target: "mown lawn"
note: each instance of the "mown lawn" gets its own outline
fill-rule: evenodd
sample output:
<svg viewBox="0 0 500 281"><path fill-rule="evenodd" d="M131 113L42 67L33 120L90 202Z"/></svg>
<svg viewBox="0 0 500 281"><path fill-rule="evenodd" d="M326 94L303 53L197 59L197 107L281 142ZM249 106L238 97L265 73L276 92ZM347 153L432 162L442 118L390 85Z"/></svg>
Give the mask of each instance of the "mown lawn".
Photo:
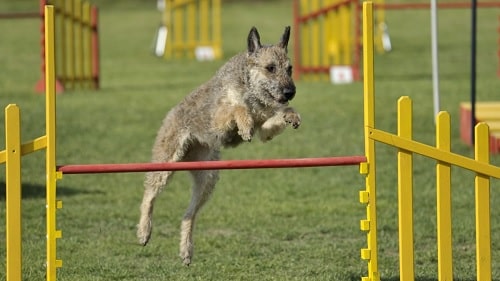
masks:
<svg viewBox="0 0 500 281"><path fill-rule="evenodd" d="M147 248L136 245L135 231L142 194L143 174L66 175L58 184L58 197L65 205L57 214L58 224L64 235L58 242L58 258L63 260L63 267L57 271L60 280L358 280L366 274L366 262L360 259L360 249L366 246L366 236L359 228L359 220L365 218L365 208L358 200L358 192L364 188L364 179L355 167L223 171L214 196L200 214L195 232L195 256L191 267L183 267L178 256L179 224L190 197L190 184L187 172L180 172L156 202L153 236ZM58 164L146 162L157 130L166 112L191 90L211 76L224 61L202 63L186 60L166 61L152 56L152 42L161 18L153 1L96 1L101 8L101 49L102 89L98 91L81 90L69 91L57 97ZM285 158L354 155L363 155L362 84L333 85L326 81L315 82L297 81L298 94L292 104L302 114L303 124L297 131L289 130L268 144L254 142L223 152L223 159ZM435 144L432 98L429 19L428 11L387 11L387 20L394 50L390 53L376 56L376 126L391 132L396 131L396 102L399 96L408 95L414 100L414 138L431 145ZM40 75L39 20L0 20L0 106L15 103L22 107L22 139L27 141L44 134L44 97L33 93L33 88ZM439 14L441 107L452 115L452 151L472 157L474 151L459 140L458 103L469 99L470 29L468 10L442 10ZM45 280L45 231L44 154L39 152L23 158L23 280ZM284 26L293 24L290 0L268 1L223 1L222 24L224 59L245 49L247 32L253 24L259 28L262 42L277 42ZM437 280L435 170L433 161L416 155L414 163L415 261L417 281ZM394 149L377 144L379 265L382 280L399 280L398 251L396 154ZM455 167L453 171L453 241L455 280L475 280L475 232L473 174ZM500 82L496 75L498 10L480 8L478 27L478 100L499 100ZM493 279L500 280L500 212L499 181L493 180L491 188ZM31 0L0 2L0 11L37 10ZM5 194L0 193L0 217L5 218ZM0 258L5 259L5 243L0 243ZM5 240L5 227L0 227L0 242ZM0 169L0 182L5 182L3 165ZM500 156L492 156L492 162L499 165ZM0 279L5 279L5 270L0 270ZM2 113L0 125L3 132L4 117Z"/></svg>

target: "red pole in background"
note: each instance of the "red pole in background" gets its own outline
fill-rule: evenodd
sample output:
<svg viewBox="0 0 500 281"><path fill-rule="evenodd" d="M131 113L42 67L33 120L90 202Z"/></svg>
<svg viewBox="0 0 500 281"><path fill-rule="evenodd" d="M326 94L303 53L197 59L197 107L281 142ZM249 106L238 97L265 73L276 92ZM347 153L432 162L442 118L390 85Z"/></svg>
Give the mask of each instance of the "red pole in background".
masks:
<svg viewBox="0 0 500 281"><path fill-rule="evenodd" d="M45 93L45 63L46 65L45 56L45 32L44 23L45 17L44 8L46 4L47 6L47 0L40 0L39 15L40 13L41 21L41 30L40 28L41 38L40 42L41 46L41 56L42 60L41 67L41 72L42 74L40 80L36 83L35 88L35 92L40 94ZM64 88L60 81L56 79L56 83L55 85L56 89L56 93L62 93L64 90Z"/></svg>

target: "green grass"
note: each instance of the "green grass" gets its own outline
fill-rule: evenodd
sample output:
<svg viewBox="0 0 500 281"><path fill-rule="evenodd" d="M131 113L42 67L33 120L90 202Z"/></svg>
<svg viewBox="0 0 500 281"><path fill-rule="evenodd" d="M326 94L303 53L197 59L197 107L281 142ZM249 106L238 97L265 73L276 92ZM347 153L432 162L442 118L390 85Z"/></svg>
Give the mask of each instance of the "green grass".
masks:
<svg viewBox="0 0 500 281"><path fill-rule="evenodd" d="M58 271L58 280L358 280L366 274L366 263L360 259L360 249L366 246L366 235L359 230L359 220L365 218L365 207L358 202L358 191L364 189L364 180L355 167L223 171L214 196L200 214L195 233L196 252L192 266L184 267L177 256L180 220L190 197L189 178L185 172L180 172L156 202L153 237L147 248L136 245L135 231L142 191L143 174L67 175L58 183L58 198L63 200L64 208L57 212L58 226L64 233L58 244L58 257L64 264ZM164 114L192 89L209 78L223 62L165 61L151 55L151 46L160 17L152 1L97 1L101 8L101 47L102 89L94 92L85 90L69 91L57 97L58 164L147 162L152 143ZM309 82L297 81L298 94L293 103L304 119L299 131L289 130L268 144L256 142L223 152L223 159L247 159L349 155L363 155L362 87L360 83L338 86L325 82ZM409 95L414 101L414 138L431 145L435 143L431 83L429 18L427 11L389 11L387 16L394 52L376 56L376 126L394 133L396 126L396 101L400 95ZM40 75L39 20L1 20L0 25L0 107L16 102L22 110L22 134L24 142L44 134L44 98L32 91ZM458 103L469 99L469 10L448 10L439 12L441 105L452 115L452 151L473 157L473 150L459 141ZM44 156L39 152L23 158L23 280L45 280L45 233ZM223 5L223 48L226 59L245 48L246 35L252 25L258 26L263 42L276 42L284 27L292 23L290 2L283 0L269 1L225 1ZM415 261L417 281L437 280L435 193L433 161L417 156L414 161ZM377 148L379 266L382 280L399 280L398 251L396 158L394 149L380 144ZM453 241L455 280L475 280L474 190L472 173L454 167L453 171ZM498 11L494 9L479 9L478 26L478 100L497 100L500 82L496 76ZM500 280L500 209L499 182L491 182L493 279ZM31 0L0 2L1 11L29 9ZM5 218L5 193L0 191L0 218ZM0 257L5 258L5 243L0 243ZM3 165L0 169L0 182L5 182ZM4 241L5 229L0 226L0 241ZM492 162L499 165L500 156L492 156ZM5 270L0 270L0 280L5 278ZM3 114L0 125L3 132Z"/></svg>

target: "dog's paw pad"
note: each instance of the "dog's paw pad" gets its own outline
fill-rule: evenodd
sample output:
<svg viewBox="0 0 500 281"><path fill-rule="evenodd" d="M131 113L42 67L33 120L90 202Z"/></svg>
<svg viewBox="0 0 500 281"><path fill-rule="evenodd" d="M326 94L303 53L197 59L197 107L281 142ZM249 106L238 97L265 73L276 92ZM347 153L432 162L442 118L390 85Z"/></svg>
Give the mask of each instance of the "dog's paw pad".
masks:
<svg viewBox="0 0 500 281"><path fill-rule="evenodd" d="M300 126L301 122L301 118L299 114L295 112L292 112L285 115L285 122L292 125L293 128L296 129Z"/></svg>

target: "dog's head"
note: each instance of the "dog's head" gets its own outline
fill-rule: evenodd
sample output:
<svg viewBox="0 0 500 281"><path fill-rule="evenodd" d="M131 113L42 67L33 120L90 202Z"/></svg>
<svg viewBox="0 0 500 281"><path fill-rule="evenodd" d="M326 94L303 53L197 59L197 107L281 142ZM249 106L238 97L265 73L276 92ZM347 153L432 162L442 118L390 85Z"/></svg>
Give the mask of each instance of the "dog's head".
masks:
<svg viewBox="0 0 500 281"><path fill-rule="evenodd" d="M285 29L280 41L276 45L263 46L260 42L260 37L256 28L252 27L248 36L248 75L247 79L253 90L253 93L259 101L266 105L279 104L286 104L295 96L296 90L292 77L292 66L290 60L287 55L287 47L290 35L290 28L288 25Z"/></svg>

